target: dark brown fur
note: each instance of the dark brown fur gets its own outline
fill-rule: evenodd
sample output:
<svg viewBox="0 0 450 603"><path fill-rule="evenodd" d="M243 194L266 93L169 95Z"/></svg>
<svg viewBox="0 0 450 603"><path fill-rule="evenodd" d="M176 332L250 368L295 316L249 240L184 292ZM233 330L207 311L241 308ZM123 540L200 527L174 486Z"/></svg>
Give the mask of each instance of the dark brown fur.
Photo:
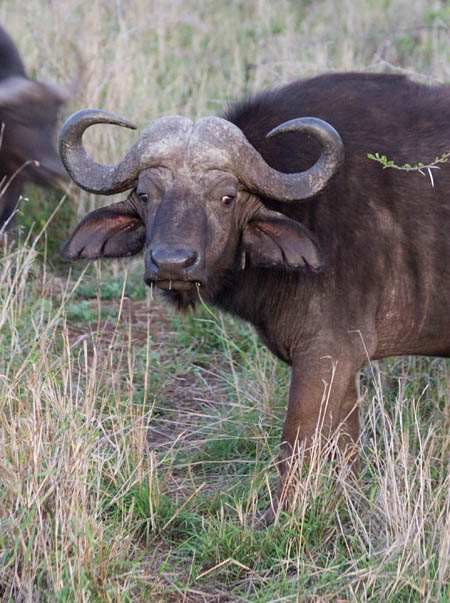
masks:
<svg viewBox="0 0 450 603"><path fill-rule="evenodd" d="M426 87L399 76L350 73L326 75L304 82L297 82L278 91L264 93L230 110L226 117L239 126L272 167L292 172L307 168L316 158L318 150L293 134L270 140L263 138L266 130L295 116L312 114L329 122L339 131L344 142L345 162L339 173L322 193L308 201L288 206L264 200L267 205L299 221L316 235L328 264L326 274L319 278L307 270L298 275L303 299L309 286L314 297L322 287L321 295L332 296L334 303L325 312L333 316L350 331L361 329L371 357L399 354L449 355L450 330L437 327L447 323L450 295L446 286L450 273L448 262L450 255L450 168L444 164L434 171L434 187L428 176L383 168L366 154L380 152L400 165L406 163L429 162L450 149L450 89L446 87ZM236 310L236 296L219 294L214 301L232 312ZM236 288L244 295L248 291L249 302L240 301L244 306L253 307L254 288L241 282ZM284 276L277 272L270 300L274 298ZM373 335L369 339L366 324L372 324ZM291 332L292 321L285 320L287 331ZM387 314L393 310L396 314L393 321ZM283 338L283 324L276 338ZM265 282L271 271L264 271ZM290 311L284 304L283 315Z"/></svg>

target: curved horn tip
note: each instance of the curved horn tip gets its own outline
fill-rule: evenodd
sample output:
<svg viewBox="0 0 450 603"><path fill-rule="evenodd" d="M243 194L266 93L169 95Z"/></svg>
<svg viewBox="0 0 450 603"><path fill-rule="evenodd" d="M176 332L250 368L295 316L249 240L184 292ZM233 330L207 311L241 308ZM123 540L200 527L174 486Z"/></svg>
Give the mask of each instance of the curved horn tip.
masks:
<svg viewBox="0 0 450 603"><path fill-rule="evenodd" d="M343 144L342 139L338 131L328 122L316 117L302 117L298 118L295 118L282 123L275 127L266 134L266 139L283 133L292 132L306 132L306 133L315 131L326 134L335 139L338 143Z"/></svg>
<svg viewBox="0 0 450 603"><path fill-rule="evenodd" d="M63 132L70 126L79 122L85 123L87 127L98 124L103 123L120 126L135 130L138 129L136 125L126 119L111 112L95 109L82 109L71 115L65 122L62 128Z"/></svg>

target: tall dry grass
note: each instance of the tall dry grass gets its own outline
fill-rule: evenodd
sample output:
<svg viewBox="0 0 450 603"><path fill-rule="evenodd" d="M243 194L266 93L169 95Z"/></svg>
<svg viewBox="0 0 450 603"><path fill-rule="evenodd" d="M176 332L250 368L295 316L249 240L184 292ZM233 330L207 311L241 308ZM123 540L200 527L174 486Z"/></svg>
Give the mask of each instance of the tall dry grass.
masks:
<svg viewBox="0 0 450 603"><path fill-rule="evenodd" d="M304 471L303 487L297 488L297 509L264 533L254 530L254 519L269 502L275 476L274 465L289 375L242 325L204 310L195 318L181 318L161 308L157 297L138 295L140 262L90 267L74 276L54 267L43 240L52 237L52 224L41 233L25 234L19 245L2 251L0 282L0 594L4 601L450 601L449 375L447 361L407 359L372 364L361 376L361 395L365 401L360 482L344 482L322 458ZM0 5L0 17L20 47L32 76L68 84L76 68L78 47L85 63L84 81L66 113L89 106L113 111L143 126L155 116L178 113L193 117L222 111L228 101L254 90L327 70L348 69L400 70L425 80L449 81L449 42L450 12L445 2L347 0L307 2L257 0L228 2L71 0L62 2L4 0ZM86 136L90 151L99 161L115 162L133 141L133 132L94 127ZM81 215L101 200L72 188L69 196ZM131 289L121 277L126 269Z"/></svg>

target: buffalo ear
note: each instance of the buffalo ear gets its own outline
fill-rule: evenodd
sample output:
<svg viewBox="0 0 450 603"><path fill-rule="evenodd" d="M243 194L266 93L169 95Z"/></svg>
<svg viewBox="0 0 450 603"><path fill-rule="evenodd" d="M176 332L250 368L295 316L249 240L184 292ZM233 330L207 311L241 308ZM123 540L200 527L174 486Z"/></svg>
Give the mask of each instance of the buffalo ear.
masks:
<svg viewBox="0 0 450 603"><path fill-rule="evenodd" d="M79 224L70 238L64 246L60 253L61 257L66 260L85 259L93 260L103 257L116 258L134 255L142 249L145 243L145 227L140 217L123 201L110 206L98 209L87 215Z"/></svg>
<svg viewBox="0 0 450 603"><path fill-rule="evenodd" d="M243 231L242 240L242 250L251 265L258 267L275 267L292 271L306 266L318 271L324 264L322 252L313 234L301 224L281 214L273 212L273 217L262 217L249 222Z"/></svg>

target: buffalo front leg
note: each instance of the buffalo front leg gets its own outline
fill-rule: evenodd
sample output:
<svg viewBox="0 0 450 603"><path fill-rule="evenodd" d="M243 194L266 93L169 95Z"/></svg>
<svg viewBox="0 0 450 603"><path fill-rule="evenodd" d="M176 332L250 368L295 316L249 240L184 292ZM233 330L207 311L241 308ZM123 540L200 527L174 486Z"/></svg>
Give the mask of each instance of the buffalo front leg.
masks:
<svg viewBox="0 0 450 603"><path fill-rule="evenodd" d="M357 444L359 436L359 419L358 398L355 385L356 374L359 367L347 360L336 360L328 356L322 356L313 363L311 357L298 359L293 364L292 378L287 412L283 432L278 465L280 476L280 484L270 507L262 518L262 523L267 526L273 521L279 508L287 509L292 506L296 484L303 462L310 463L318 461L326 454L327 458L337 452L344 463L351 468L357 465Z"/></svg>

